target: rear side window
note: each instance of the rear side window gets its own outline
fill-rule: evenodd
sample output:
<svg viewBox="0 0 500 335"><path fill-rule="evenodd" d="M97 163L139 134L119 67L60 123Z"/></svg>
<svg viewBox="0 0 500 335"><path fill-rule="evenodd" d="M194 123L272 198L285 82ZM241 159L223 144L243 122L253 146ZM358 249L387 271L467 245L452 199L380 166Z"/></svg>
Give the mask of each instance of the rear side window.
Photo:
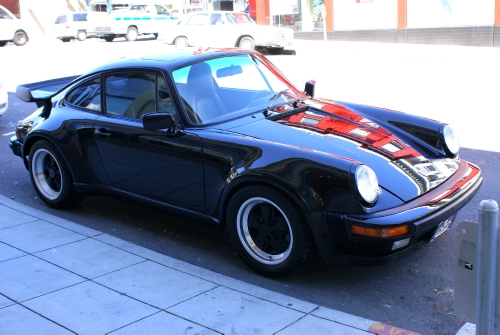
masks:
<svg viewBox="0 0 500 335"><path fill-rule="evenodd" d="M55 24L59 24L66 23L67 21L67 17L66 15L62 15L62 16L57 17Z"/></svg>
<svg viewBox="0 0 500 335"><path fill-rule="evenodd" d="M71 105L93 110L96 111L101 111L100 78L98 77L94 79L81 84L70 92L66 97L66 102Z"/></svg>
<svg viewBox="0 0 500 335"><path fill-rule="evenodd" d="M79 13L77 14L73 14L73 21L76 22L87 21L87 14L85 13Z"/></svg>

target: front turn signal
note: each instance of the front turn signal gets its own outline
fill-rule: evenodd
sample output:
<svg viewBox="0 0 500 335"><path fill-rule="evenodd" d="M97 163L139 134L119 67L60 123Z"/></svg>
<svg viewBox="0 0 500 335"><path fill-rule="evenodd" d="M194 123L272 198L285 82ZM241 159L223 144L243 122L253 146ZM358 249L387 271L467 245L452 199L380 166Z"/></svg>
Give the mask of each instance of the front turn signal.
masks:
<svg viewBox="0 0 500 335"><path fill-rule="evenodd" d="M351 225L351 233L356 235L368 237L381 238L386 238L395 237L407 234L409 231L409 224L388 228L372 228L364 227L353 225Z"/></svg>

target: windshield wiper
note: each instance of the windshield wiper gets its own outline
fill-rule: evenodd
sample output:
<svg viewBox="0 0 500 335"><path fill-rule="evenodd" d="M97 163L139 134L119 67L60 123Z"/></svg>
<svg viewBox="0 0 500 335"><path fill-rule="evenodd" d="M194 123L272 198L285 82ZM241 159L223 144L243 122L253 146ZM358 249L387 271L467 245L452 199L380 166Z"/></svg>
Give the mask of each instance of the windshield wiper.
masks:
<svg viewBox="0 0 500 335"><path fill-rule="evenodd" d="M288 88L284 89L275 94L270 100L272 99L271 103L270 104L267 109L267 111L270 111L273 107L274 103L276 100L277 99L286 93L291 88Z"/></svg>
<svg viewBox="0 0 500 335"><path fill-rule="evenodd" d="M295 99L292 101L288 101L283 104L288 105L292 105L293 109L288 111L272 115L268 114L275 108L274 103L276 99L283 95L287 93L287 91L292 90L289 88L285 88L287 89L282 90L277 93L272 97L271 96L272 101L268 108L264 110L264 116L268 119L272 120L276 120L298 113L308 110L308 106L304 107L298 108L299 103L304 100L299 99Z"/></svg>
<svg viewBox="0 0 500 335"><path fill-rule="evenodd" d="M267 115L266 113L266 119L274 121L299 113L307 111L309 108L309 106L304 106L306 107L297 108L284 112L272 115Z"/></svg>

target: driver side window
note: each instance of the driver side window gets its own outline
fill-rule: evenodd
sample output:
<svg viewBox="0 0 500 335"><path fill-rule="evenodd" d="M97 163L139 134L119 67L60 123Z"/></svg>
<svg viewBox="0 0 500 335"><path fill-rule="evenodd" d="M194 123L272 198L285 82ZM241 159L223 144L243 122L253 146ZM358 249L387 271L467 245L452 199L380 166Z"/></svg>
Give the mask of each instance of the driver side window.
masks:
<svg viewBox="0 0 500 335"><path fill-rule="evenodd" d="M162 77L155 74L146 74L142 72L129 72L110 75L105 78L105 86L106 114L121 116L138 119L142 119L143 115L150 112L163 111L169 112L175 116L177 122L177 114L167 85Z"/></svg>

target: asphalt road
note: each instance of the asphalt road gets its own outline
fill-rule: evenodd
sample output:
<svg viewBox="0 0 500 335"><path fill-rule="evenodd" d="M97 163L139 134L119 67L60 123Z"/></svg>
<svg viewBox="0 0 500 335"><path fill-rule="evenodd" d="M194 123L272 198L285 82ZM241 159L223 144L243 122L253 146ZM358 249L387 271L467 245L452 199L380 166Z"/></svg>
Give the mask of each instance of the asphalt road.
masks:
<svg viewBox="0 0 500 335"><path fill-rule="evenodd" d="M8 142L15 124L34 110L34 106L22 102L9 93L9 110L0 120L0 193L29 206L104 232L162 253L243 281L324 306L425 334L455 334L464 322L453 315L454 278L454 227L462 220L478 221L478 203L485 198L500 201L500 183L497 170L500 160L498 141L491 142L497 134L488 132L496 118L491 112L499 106L493 91L485 81L498 74L498 66L493 62L499 51L491 48L441 47L346 43L298 42L295 55L268 56L300 88L307 79L317 78L317 96L352 101L398 109L442 120L451 119L460 125L462 143L467 145L461 151L461 157L480 165L485 182L478 194L459 214L451 230L412 255L387 266L377 267L328 267L317 257L304 269L286 278L270 279L255 274L242 263L231 248L226 232L187 221L156 210L105 197L89 197L75 208L61 211L48 208L37 197L21 160L9 151ZM107 43L96 40L70 43L30 43L23 47L0 48L0 77L12 91L17 84L82 73L105 60L131 53L144 52L169 52L172 48L152 39L132 43L120 42ZM450 54L461 55L450 62L445 61ZM462 64L459 75L452 70L457 64Z"/></svg>

